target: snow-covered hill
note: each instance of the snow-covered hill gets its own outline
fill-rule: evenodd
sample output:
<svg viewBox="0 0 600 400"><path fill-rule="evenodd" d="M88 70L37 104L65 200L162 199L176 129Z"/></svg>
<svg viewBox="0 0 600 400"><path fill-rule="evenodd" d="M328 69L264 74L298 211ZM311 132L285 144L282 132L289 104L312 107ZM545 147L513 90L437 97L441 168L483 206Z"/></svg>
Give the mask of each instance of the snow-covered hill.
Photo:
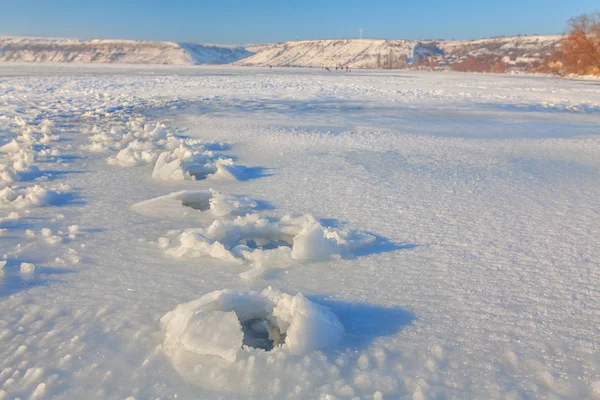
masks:
<svg viewBox="0 0 600 400"><path fill-rule="evenodd" d="M482 56L488 56L497 57L510 64L519 63L529 63L539 61L552 55L562 37L559 35L551 36L528 36L506 37L476 40L470 41L447 41L433 42L432 44L440 48L446 56L453 56L457 58L466 58Z"/></svg>
<svg viewBox="0 0 600 400"><path fill-rule="evenodd" d="M20 37L0 36L0 62L10 62L103 63L158 64L184 65L203 64L227 64L251 55L244 47L218 45L147 41L119 40L88 40L53 38Z"/></svg>
<svg viewBox="0 0 600 400"><path fill-rule="evenodd" d="M122 40L90 40L0 36L0 61L24 62L165 64L178 65L211 64L233 64L247 66L270 66L321 67L349 66L353 68L403 68L414 59L426 60L448 68L464 61L477 59L479 63L493 65L500 62L508 66L525 68L549 57L560 40L561 36L525 36L485 39L470 41L423 41L364 39L294 41L275 44L258 44L244 46Z"/></svg>
<svg viewBox="0 0 600 400"><path fill-rule="evenodd" d="M259 47L255 46L255 54L235 63L239 65L256 66L285 66L314 67L348 65L354 68L385 68L390 60L394 60L391 67L396 68L402 65L404 58L411 59L418 57L434 56L439 60L445 59L449 64L467 58L489 56L510 64L517 62L534 62L550 56L560 40L561 36L520 36L466 41L421 41L362 39L334 40L320 40L288 42Z"/></svg>
<svg viewBox="0 0 600 400"><path fill-rule="evenodd" d="M269 65L278 66L319 67L325 66L330 67L342 65L350 65L355 68L376 68L384 63L386 57L391 53L396 58L404 56L411 57L415 46L418 42L402 40L358 39L347 39L343 40L317 40L286 42L263 47L254 55L236 62L238 65L259 66L265 66Z"/></svg>

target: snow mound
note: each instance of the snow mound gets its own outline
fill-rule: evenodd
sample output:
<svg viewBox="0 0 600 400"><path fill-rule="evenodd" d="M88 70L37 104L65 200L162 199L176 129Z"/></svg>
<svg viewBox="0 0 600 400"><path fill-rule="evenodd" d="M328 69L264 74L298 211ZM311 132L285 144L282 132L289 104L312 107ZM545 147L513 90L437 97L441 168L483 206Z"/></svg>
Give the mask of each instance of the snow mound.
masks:
<svg viewBox="0 0 600 400"><path fill-rule="evenodd" d="M178 372L187 380L198 386L215 391L241 394L245 396L260 395L278 395L320 382L324 384L334 376L336 367L328 361L322 350L334 348L344 335L344 329L337 317L327 308L308 300L301 293L293 296L269 287L261 292L234 292L230 290L220 290L205 295L198 299L178 306L160 319L165 335L162 349Z"/></svg>
<svg viewBox="0 0 600 400"><path fill-rule="evenodd" d="M255 349L279 351L295 355L305 355L317 350L325 349L336 345L342 337L344 330L337 317L325 307L309 301L301 293L293 296L269 287L261 292L238 293L227 290L220 290L207 294L196 300L178 306L160 319L165 331L163 349L168 356L178 349L204 356L216 356L232 363L236 361L240 352L263 353Z"/></svg>
<svg viewBox="0 0 600 400"><path fill-rule="evenodd" d="M151 177L156 180L193 180L205 178L215 173L217 170L214 164L209 162L210 158L207 154L195 152L182 146L174 150L161 153L158 157Z"/></svg>
<svg viewBox="0 0 600 400"><path fill-rule="evenodd" d="M315 218L309 215L298 217L287 215L279 219L262 217L258 214L250 214L243 216L239 216L232 220L216 220L207 228L187 229L178 236L179 244L166 249L167 254L177 257L191 257L208 256L231 262L240 263L247 262L259 269L267 267L283 267L297 261L319 261L347 257L355 250L367 246L375 241L375 237L369 234L352 230L346 230L322 226Z"/></svg>
<svg viewBox="0 0 600 400"><path fill-rule="evenodd" d="M185 190L171 193L167 195L144 201L133 205L132 210L146 216L179 220L187 220L193 216L208 216L212 219L227 216L238 216L250 213L257 207L257 203L245 196L239 196L227 195L212 189L207 190Z"/></svg>
<svg viewBox="0 0 600 400"><path fill-rule="evenodd" d="M133 118L120 126L115 126L107 132L96 128L92 129L88 144L80 147L90 152L100 152L117 151L116 155L107 157L107 164L125 167L129 167L154 164L154 169L152 175L155 180L193 180L209 178L223 180L241 180L245 178L244 169L235 165L233 160L217 154L209 148L224 148L223 143L207 142L196 139L180 137L168 132L165 125L158 123L150 123L141 118Z"/></svg>
<svg viewBox="0 0 600 400"><path fill-rule="evenodd" d="M38 124L32 124L19 117L12 118L12 125L17 127L17 134L8 142L0 146L0 188L4 188L9 187L12 183L31 181L39 178L44 174L35 163L40 158L46 158L57 155L59 153L57 149L47 147L46 144L59 139L59 135L53 135L52 133L55 127L54 123L48 120L44 120Z"/></svg>
<svg viewBox="0 0 600 400"><path fill-rule="evenodd" d="M209 178L213 179L228 180L239 180L240 176L236 169L233 160L224 158L216 157L212 151L197 152L183 145L170 151L164 152L158 156L152 175L153 179L158 180L196 180Z"/></svg>
<svg viewBox="0 0 600 400"><path fill-rule="evenodd" d="M24 275L30 275L34 273L36 268L34 264L24 262L20 264L20 273Z"/></svg>
<svg viewBox="0 0 600 400"><path fill-rule="evenodd" d="M108 164L129 167L139 165L147 165L155 162L159 154L168 143L176 139L166 131L166 126L160 123L148 123L143 119L134 119L126 122L124 127L114 128L108 133L104 132L100 132L96 129L92 130L93 135L89 137L90 145L85 145L84 149L93 152L103 152L107 150L120 150L115 157L109 157L107 160Z"/></svg>
<svg viewBox="0 0 600 400"><path fill-rule="evenodd" d="M38 185L33 185L35 186L21 188L17 187L6 187L0 190L0 207L11 206L18 209L25 208L32 206L41 206L51 204L56 197L58 193L46 189Z"/></svg>
<svg viewBox="0 0 600 400"><path fill-rule="evenodd" d="M109 157L107 160L108 164L126 167L141 165L149 165L157 160L156 147L150 142L144 142L136 140L131 142L124 148L119 151L115 157ZM91 147L90 151L99 151L100 147Z"/></svg>
<svg viewBox="0 0 600 400"><path fill-rule="evenodd" d="M10 183L28 181L32 180L42 175L42 173L37 165L29 163L36 158L31 153L23 152L14 153L9 159L0 164L0 181Z"/></svg>

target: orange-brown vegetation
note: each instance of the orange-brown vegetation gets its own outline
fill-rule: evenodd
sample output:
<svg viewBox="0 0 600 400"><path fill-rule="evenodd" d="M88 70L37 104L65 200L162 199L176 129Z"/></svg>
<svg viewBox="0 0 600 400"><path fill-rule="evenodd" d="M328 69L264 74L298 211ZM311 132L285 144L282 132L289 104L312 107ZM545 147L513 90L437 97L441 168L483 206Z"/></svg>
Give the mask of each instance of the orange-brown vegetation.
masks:
<svg viewBox="0 0 600 400"><path fill-rule="evenodd" d="M569 20L568 25L569 29L565 37L561 42L559 48L556 52L549 66L559 73L564 74L591 75L600 75L600 13L586 14Z"/></svg>

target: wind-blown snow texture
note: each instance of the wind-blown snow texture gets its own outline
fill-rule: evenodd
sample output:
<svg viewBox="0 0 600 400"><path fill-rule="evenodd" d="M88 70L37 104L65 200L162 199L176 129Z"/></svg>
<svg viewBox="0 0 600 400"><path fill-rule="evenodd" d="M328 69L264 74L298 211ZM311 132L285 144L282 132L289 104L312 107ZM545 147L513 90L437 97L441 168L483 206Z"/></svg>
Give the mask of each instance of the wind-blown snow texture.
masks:
<svg viewBox="0 0 600 400"><path fill-rule="evenodd" d="M359 72L341 75L296 69L275 70L230 68L3 65L0 75L0 398L179 398L425 399L430 398L600 398L600 135L600 86L591 82L532 77L422 73Z"/></svg>

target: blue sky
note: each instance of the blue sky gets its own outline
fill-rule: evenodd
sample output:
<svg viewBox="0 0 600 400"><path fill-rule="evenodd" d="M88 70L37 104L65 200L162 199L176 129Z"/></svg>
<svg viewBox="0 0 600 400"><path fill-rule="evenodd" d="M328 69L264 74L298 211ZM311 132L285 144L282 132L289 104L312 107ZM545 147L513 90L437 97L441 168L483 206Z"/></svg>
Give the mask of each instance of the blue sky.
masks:
<svg viewBox="0 0 600 400"><path fill-rule="evenodd" d="M235 0L39 0L0 0L0 34L96 38L117 38L221 43L267 43L299 39L338 38L358 37L358 28L364 28L364 37L398 39L471 39L504 35L529 34L554 34L563 32L568 18L587 12L600 11L600 2L589 0L457 0L453 1L433 0L345 0L283 0L247 1Z"/></svg>

